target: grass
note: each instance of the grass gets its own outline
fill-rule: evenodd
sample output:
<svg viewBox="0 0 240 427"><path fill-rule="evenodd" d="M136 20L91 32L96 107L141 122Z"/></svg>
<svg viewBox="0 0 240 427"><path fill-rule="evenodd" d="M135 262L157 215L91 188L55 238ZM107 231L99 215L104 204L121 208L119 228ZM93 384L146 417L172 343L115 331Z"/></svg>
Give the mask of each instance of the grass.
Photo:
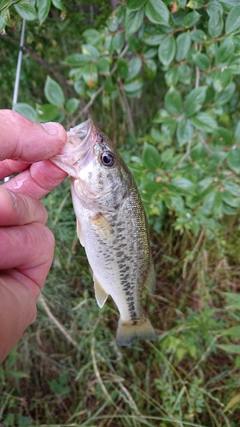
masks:
<svg viewBox="0 0 240 427"><path fill-rule="evenodd" d="M236 252L237 223L229 224L227 243L223 248L213 247L202 233L198 245L189 233L180 235L173 231L170 221L166 223L160 236L152 232L152 247L157 273L156 293L154 297L145 291L143 301L159 336L157 342L136 342L129 348L119 348L115 342L115 334L119 313L110 298L103 309L99 309L95 301L91 275L83 249L77 241L68 180L45 199L49 214L49 225L56 237L56 246L54 262L38 305L38 317L36 322L28 328L20 342L0 368L0 425L5 427L12 426L87 426L122 427L133 426L186 427L238 427L240 414L240 388L239 371L240 367L239 334L240 309L237 300L240 283Z"/></svg>

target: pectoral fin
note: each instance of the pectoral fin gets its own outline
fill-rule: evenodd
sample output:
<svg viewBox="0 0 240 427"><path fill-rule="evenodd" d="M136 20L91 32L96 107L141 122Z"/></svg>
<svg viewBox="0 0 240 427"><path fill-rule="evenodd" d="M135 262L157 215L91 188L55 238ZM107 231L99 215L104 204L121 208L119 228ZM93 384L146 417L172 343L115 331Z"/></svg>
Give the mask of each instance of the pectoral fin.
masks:
<svg viewBox="0 0 240 427"><path fill-rule="evenodd" d="M145 283L145 285L150 292L154 293L156 284L156 280L154 267L152 261L150 267Z"/></svg>
<svg viewBox="0 0 240 427"><path fill-rule="evenodd" d="M103 214L99 213L93 218L89 217L89 219L100 239L105 241L106 240L112 239L114 236L114 234L113 229L111 225L104 216Z"/></svg>
<svg viewBox="0 0 240 427"><path fill-rule="evenodd" d="M80 222L77 218L77 235L81 244L84 247L85 246L84 241L83 235Z"/></svg>
<svg viewBox="0 0 240 427"><path fill-rule="evenodd" d="M100 308L102 308L108 297L108 295L104 290L94 275L93 277L94 283L95 295L97 302Z"/></svg>

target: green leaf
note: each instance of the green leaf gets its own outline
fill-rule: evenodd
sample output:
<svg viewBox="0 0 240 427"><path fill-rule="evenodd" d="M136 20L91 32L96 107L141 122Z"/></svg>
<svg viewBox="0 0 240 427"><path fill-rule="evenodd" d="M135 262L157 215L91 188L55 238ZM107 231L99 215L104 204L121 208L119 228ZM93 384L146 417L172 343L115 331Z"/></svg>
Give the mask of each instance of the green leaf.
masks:
<svg viewBox="0 0 240 427"><path fill-rule="evenodd" d="M127 35L133 34L134 33L139 29L143 22L144 14L144 8L142 8L136 11L131 11L127 9L125 21L125 26Z"/></svg>
<svg viewBox="0 0 240 427"><path fill-rule="evenodd" d="M16 103L14 106L14 111L15 111L21 114L29 119L33 121L36 121L37 117L37 113L36 112L29 104L25 103Z"/></svg>
<svg viewBox="0 0 240 427"><path fill-rule="evenodd" d="M147 0L127 0L126 3L128 9L133 10L137 10L144 6Z"/></svg>
<svg viewBox="0 0 240 427"><path fill-rule="evenodd" d="M190 34L191 38L194 42L201 43L205 42L207 39L207 37L205 33L201 30L192 30Z"/></svg>
<svg viewBox="0 0 240 427"><path fill-rule="evenodd" d="M220 92L225 89L231 84L232 80L232 72L228 69L224 69L220 71L218 70L213 73L213 86L216 92Z"/></svg>
<svg viewBox="0 0 240 427"><path fill-rule="evenodd" d="M197 23L201 16L198 12L194 11L189 13L184 17L183 24L183 25L185 28L189 28L193 26Z"/></svg>
<svg viewBox="0 0 240 427"><path fill-rule="evenodd" d="M40 122L46 122L55 120L57 118L59 111L58 107L53 105L54 104L48 104L38 105L38 103L36 107L37 117L37 121Z"/></svg>
<svg viewBox="0 0 240 427"><path fill-rule="evenodd" d="M0 11L2 11L5 7L7 11L7 7L8 8L15 3L16 3L20 0L1 0L0 7Z"/></svg>
<svg viewBox="0 0 240 427"><path fill-rule="evenodd" d="M198 8L201 8L203 6L204 2L204 0L190 0L189 2L188 0L187 7L190 8L194 9Z"/></svg>
<svg viewBox="0 0 240 427"><path fill-rule="evenodd" d="M157 70L157 66L156 61L155 61L151 59L147 59L144 63L144 68L146 75L147 78L152 79L156 76Z"/></svg>
<svg viewBox="0 0 240 427"><path fill-rule="evenodd" d="M154 46L159 46L162 41L165 37L165 34L152 34L154 35L145 34L144 37L144 41L147 45Z"/></svg>
<svg viewBox="0 0 240 427"><path fill-rule="evenodd" d="M137 75L140 71L142 67L142 61L140 57L132 57L129 62L128 65L128 70L127 79L130 80L137 76Z"/></svg>
<svg viewBox="0 0 240 427"><path fill-rule="evenodd" d="M194 89L187 95L185 103L186 112L186 116L189 117L195 114L201 107L205 99L206 95L206 91L207 87L201 86L199 87Z"/></svg>
<svg viewBox="0 0 240 427"><path fill-rule="evenodd" d="M182 101L180 93L175 89L172 87L171 87L166 94L164 100L164 105L166 109L170 114L175 115L179 115L182 110Z"/></svg>
<svg viewBox="0 0 240 427"><path fill-rule="evenodd" d="M97 64L95 64L91 63L86 65L81 68L82 76L85 82L91 90L92 89L96 86L96 85L98 81L98 71Z"/></svg>
<svg viewBox="0 0 240 427"><path fill-rule="evenodd" d="M219 105L224 105L228 103L232 97L234 93L236 88L236 85L233 81L227 88L215 94L215 103Z"/></svg>
<svg viewBox="0 0 240 427"><path fill-rule="evenodd" d="M123 85L124 89L128 95L133 93L135 98L135 95L140 93L142 89L143 83L141 79L137 79L131 82L132 83L127 83Z"/></svg>
<svg viewBox="0 0 240 427"><path fill-rule="evenodd" d="M240 121L238 121L235 131L234 135L237 143L240 144Z"/></svg>
<svg viewBox="0 0 240 427"><path fill-rule="evenodd" d="M0 14L0 34L5 32L5 28L6 26L10 21L10 16L9 9L5 8L7 9L2 10Z"/></svg>
<svg viewBox="0 0 240 427"><path fill-rule="evenodd" d="M194 192L195 186L191 181L185 178L174 178L173 180L172 178L171 184L175 187L176 187L181 190L189 191L190 192ZM183 193L184 195L184 192Z"/></svg>
<svg viewBox="0 0 240 427"><path fill-rule="evenodd" d="M62 1L63 0L52 0L52 4L58 9L63 11L66 12L67 10Z"/></svg>
<svg viewBox="0 0 240 427"><path fill-rule="evenodd" d="M38 18L41 24L42 24L45 19L47 18L50 8L51 4L51 0L38 0L37 4L38 10Z"/></svg>
<svg viewBox="0 0 240 427"><path fill-rule="evenodd" d="M214 130L213 134L215 143L218 145L223 146L231 146L233 143L233 136L231 132L226 129L222 127L218 127Z"/></svg>
<svg viewBox="0 0 240 427"><path fill-rule="evenodd" d="M164 4L162 0L148 0L148 2L145 7L145 12L148 19L152 22L158 24L168 24L169 18L169 11L165 4Z"/></svg>
<svg viewBox="0 0 240 427"><path fill-rule="evenodd" d="M232 309L240 309L240 294L235 292L223 292L223 295L226 299L228 304L226 308L231 310Z"/></svg>
<svg viewBox="0 0 240 427"><path fill-rule="evenodd" d="M177 131L176 135L180 146L181 146L191 141L193 134L193 127L191 121L188 119L184 118L178 122Z"/></svg>
<svg viewBox="0 0 240 427"><path fill-rule="evenodd" d="M179 75L179 69L176 67L171 67L173 68L169 68L165 74L165 78L167 86L171 87L172 86L176 85L178 83Z"/></svg>
<svg viewBox="0 0 240 427"><path fill-rule="evenodd" d="M210 58L206 55L198 51L192 54L192 59L194 63L200 70L200 71L204 71L210 68L211 63Z"/></svg>
<svg viewBox="0 0 240 427"><path fill-rule="evenodd" d="M240 354L240 345L234 344L220 344L218 345L217 346L217 347L227 352L228 353L236 354Z"/></svg>
<svg viewBox="0 0 240 427"><path fill-rule="evenodd" d="M161 159L160 155L158 151L154 146L147 143L144 144L143 153L143 162L145 167L150 171L154 172L157 170L156 169L160 168L161 160Z"/></svg>
<svg viewBox="0 0 240 427"><path fill-rule="evenodd" d="M122 33L121 32L117 32L114 36L112 41L112 45L114 49L119 55L122 50L124 45L124 38Z"/></svg>
<svg viewBox="0 0 240 427"><path fill-rule="evenodd" d="M145 51L143 55L145 59L150 59L155 57L157 53L157 49L153 47Z"/></svg>
<svg viewBox="0 0 240 427"><path fill-rule="evenodd" d="M82 44L82 51L83 55L87 56L88 57L93 61L95 61L99 58L100 54L97 48L96 47L89 44Z"/></svg>
<svg viewBox="0 0 240 427"><path fill-rule="evenodd" d="M76 111L80 103L80 100L76 98L71 98L67 100L66 105L66 109L69 114L74 114Z"/></svg>
<svg viewBox="0 0 240 427"><path fill-rule="evenodd" d="M168 66L173 61L175 54L176 48L176 44L174 36L166 36L165 38L160 45L158 51L158 55L159 59L163 64L164 66Z"/></svg>
<svg viewBox="0 0 240 427"><path fill-rule="evenodd" d="M82 35L85 39L87 44L94 45L98 46L101 42L101 33L95 29L94 28L90 28L86 30L82 33Z"/></svg>
<svg viewBox="0 0 240 427"><path fill-rule="evenodd" d="M213 118L207 113L199 113L198 115L191 117L191 121L194 126L201 131L210 133L217 127L217 123L214 118Z"/></svg>
<svg viewBox="0 0 240 427"><path fill-rule="evenodd" d="M239 32L240 30L240 4L238 4L232 8L228 16L227 17L225 27L226 34L235 33Z"/></svg>
<svg viewBox="0 0 240 427"><path fill-rule="evenodd" d="M209 20L208 23L208 32L210 36L215 38L220 36L222 34L223 28L223 24L224 24L221 12L218 10L213 14L211 15Z"/></svg>
<svg viewBox="0 0 240 427"><path fill-rule="evenodd" d="M30 3L26 1L27 2L22 2L14 5L15 8L17 12L23 19L30 20L30 21L33 20L37 19L37 12L34 6Z"/></svg>
<svg viewBox="0 0 240 427"><path fill-rule="evenodd" d="M114 15L112 14L109 19L108 22L108 27L110 32L113 32L117 31L119 24L117 15L115 13Z"/></svg>
<svg viewBox="0 0 240 427"><path fill-rule="evenodd" d="M231 61L233 57L234 53L234 42L232 36L228 36L230 37L226 37L221 43L216 53L215 60L216 65L220 68L227 66Z"/></svg>
<svg viewBox="0 0 240 427"><path fill-rule="evenodd" d="M224 188L228 190L231 194L237 197L240 197L240 185L232 181L226 181L224 184Z"/></svg>
<svg viewBox="0 0 240 427"><path fill-rule="evenodd" d="M54 80L50 77L48 75L45 83L44 92L47 99L50 103L57 106L58 107L63 107L65 101L64 94L59 84Z"/></svg>
<svg viewBox="0 0 240 427"><path fill-rule="evenodd" d="M223 201L228 205L234 208L239 208L240 206L240 198L237 198L233 196L229 190L225 190L222 194L223 198Z"/></svg>
<svg viewBox="0 0 240 427"><path fill-rule="evenodd" d="M71 54L66 57L64 63L72 67L82 66L84 64L91 62L91 57L89 56L84 55L80 53L73 53L75 54Z"/></svg>
<svg viewBox="0 0 240 427"><path fill-rule="evenodd" d="M108 58L104 57L100 57L98 61L97 62L97 66L100 74L105 75L109 75L110 71L110 60Z"/></svg>
<svg viewBox="0 0 240 427"><path fill-rule="evenodd" d="M229 152L227 157L227 161L229 166L235 173L239 174L240 172L240 149L236 147L235 149L235 147L230 151Z"/></svg>
<svg viewBox="0 0 240 427"><path fill-rule="evenodd" d="M186 58L190 48L191 44L191 38L189 33L187 32L185 32L177 36L176 43L176 59L177 61L181 61Z"/></svg>
<svg viewBox="0 0 240 427"><path fill-rule="evenodd" d="M231 328L223 329L222 331L218 331L222 337L225 336L236 338L240 338L240 326L232 326Z"/></svg>
<svg viewBox="0 0 240 427"><path fill-rule="evenodd" d="M175 196L171 196L171 200L173 207L176 211L180 213L184 211L184 203L183 198L179 195L173 195Z"/></svg>
<svg viewBox="0 0 240 427"><path fill-rule="evenodd" d="M128 71L128 65L127 61L123 58L119 58L117 61L117 75L121 78L125 79L127 77Z"/></svg>
<svg viewBox="0 0 240 427"><path fill-rule="evenodd" d="M217 193L213 190L204 198L204 202L203 203L202 208L205 215L211 215L213 212L213 208L216 196Z"/></svg>
<svg viewBox="0 0 240 427"><path fill-rule="evenodd" d="M210 0L207 4L206 10L209 16L210 17L211 17L217 13L219 12L222 16L223 12L223 9L221 3L220 4L218 0Z"/></svg>

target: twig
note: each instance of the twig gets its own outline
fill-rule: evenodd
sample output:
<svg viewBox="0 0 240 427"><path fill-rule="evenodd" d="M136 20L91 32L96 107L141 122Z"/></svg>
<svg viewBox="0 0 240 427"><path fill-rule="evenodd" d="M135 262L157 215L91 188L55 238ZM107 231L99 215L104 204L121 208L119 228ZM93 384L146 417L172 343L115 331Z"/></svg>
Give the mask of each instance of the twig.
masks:
<svg viewBox="0 0 240 427"><path fill-rule="evenodd" d="M129 130L130 133L134 133L134 124L132 118L131 110L127 99L126 94L124 90L122 82L119 76L117 79L117 80L119 88L120 100L120 104L121 102L122 109L126 116Z"/></svg>
<svg viewBox="0 0 240 427"><path fill-rule="evenodd" d="M173 168L172 172L174 172L183 162L190 154L191 144L192 141L190 139L188 142L187 150L186 152L175 167Z"/></svg>
<svg viewBox="0 0 240 427"><path fill-rule="evenodd" d="M204 139L202 135L198 130L197 132L198 136L202 143L205 147L208 153L213 154L213 152L208 146L208 145Z"/></svg>
<svg viewBox="0 0 240 427"><path fill-rule="evenodd" d="M34 59L42 66L52 73L54 76L65 89L66 85L70 90L70 85L67 85L67 81L60 71L50 64L40 56L26 46L25 45L24 50L27 53ZM6 34L5 34L1 36L8 42L14 45L17 45L17 41L16 41L8 35Z"/></svg>
<svg viewBox="0 0 240 427"><path fill-rule="evenodd" d="M92 338L91 347L91 353L93 365L94 370L96 378L104 394L109 402L116 408L117 408L117 406L109 394L104 384L99 371L98 368L95 355L94 342L94 338Z"/></svg>
<svg viewBox="0 0 240 427"><path fill-rule="evenodd" d="M201 244L204 237L205 230L203 229L202 229L199 237L197 242L195 246L191 252L194 254L197 252ZM187 275L187 268L189 260L187 258L186 260L183 267L183 271L182 275L183 279L186 279ZM189 274L190 276L190 273Z"/></svg>
<svg viewBox="0 0 240 427"><path fill-rule="evenodd" d="M91 98L90 100L85 106L77 115L72 121L70 126L75 126L76 122L86 113L93 104L95 100L98 96L104 89L104 83L94 94ZM129 47L130 46L126 45L121 53L119 54L118 59L123 57L127 51ZM108 76L108 77L114 74L117 69L117 65L115 64Z"/></svg>
<svg viewBox="0 0 240 427"><path fill-rule="evenodd" d="M45 311L49 318L55 325L59 330L72 345L76 348L80 347L79 346L77 342L71 337L65 329L55 317L50 310L42 294L41 294L39 298L39 301L42 305Z"/></svg>
<svg viewBox="0 0 240 427"><path fill-rule="evenodd" d="M195 88L198 88L199 87L200 77L200 71L197 65L195 68L196 73L195 84ZM198 43L196 42L195 41L194 46L195 50L198 50ZM196 29L196 26L194 26L194 29Z"/></svg>

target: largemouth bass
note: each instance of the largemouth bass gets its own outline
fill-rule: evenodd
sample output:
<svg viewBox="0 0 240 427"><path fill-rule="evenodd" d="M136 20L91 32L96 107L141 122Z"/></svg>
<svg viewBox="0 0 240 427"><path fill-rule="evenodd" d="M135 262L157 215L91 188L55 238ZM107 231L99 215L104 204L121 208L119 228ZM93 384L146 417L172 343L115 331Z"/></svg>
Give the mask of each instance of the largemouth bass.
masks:
<svg viewBox="0 0 240 427"><path fill-rule="evenodd" d="M136 339L156 340L156 334L141 305L141 295L144 285L153 292L155 284L155 274L150 249L147 220L137 187L129 170L108 137L94 126L90 119L85 122L71 129L68 133L67 143L61 153L51 159L54 163L70 175L72 199L77 221L77 232L80 242L85 248L86 254L93 273L94 286L96 299L99 307L103 306L109 294L117 306L120 313L116 339L118 345L125 346L129 345Z"/></svg>

